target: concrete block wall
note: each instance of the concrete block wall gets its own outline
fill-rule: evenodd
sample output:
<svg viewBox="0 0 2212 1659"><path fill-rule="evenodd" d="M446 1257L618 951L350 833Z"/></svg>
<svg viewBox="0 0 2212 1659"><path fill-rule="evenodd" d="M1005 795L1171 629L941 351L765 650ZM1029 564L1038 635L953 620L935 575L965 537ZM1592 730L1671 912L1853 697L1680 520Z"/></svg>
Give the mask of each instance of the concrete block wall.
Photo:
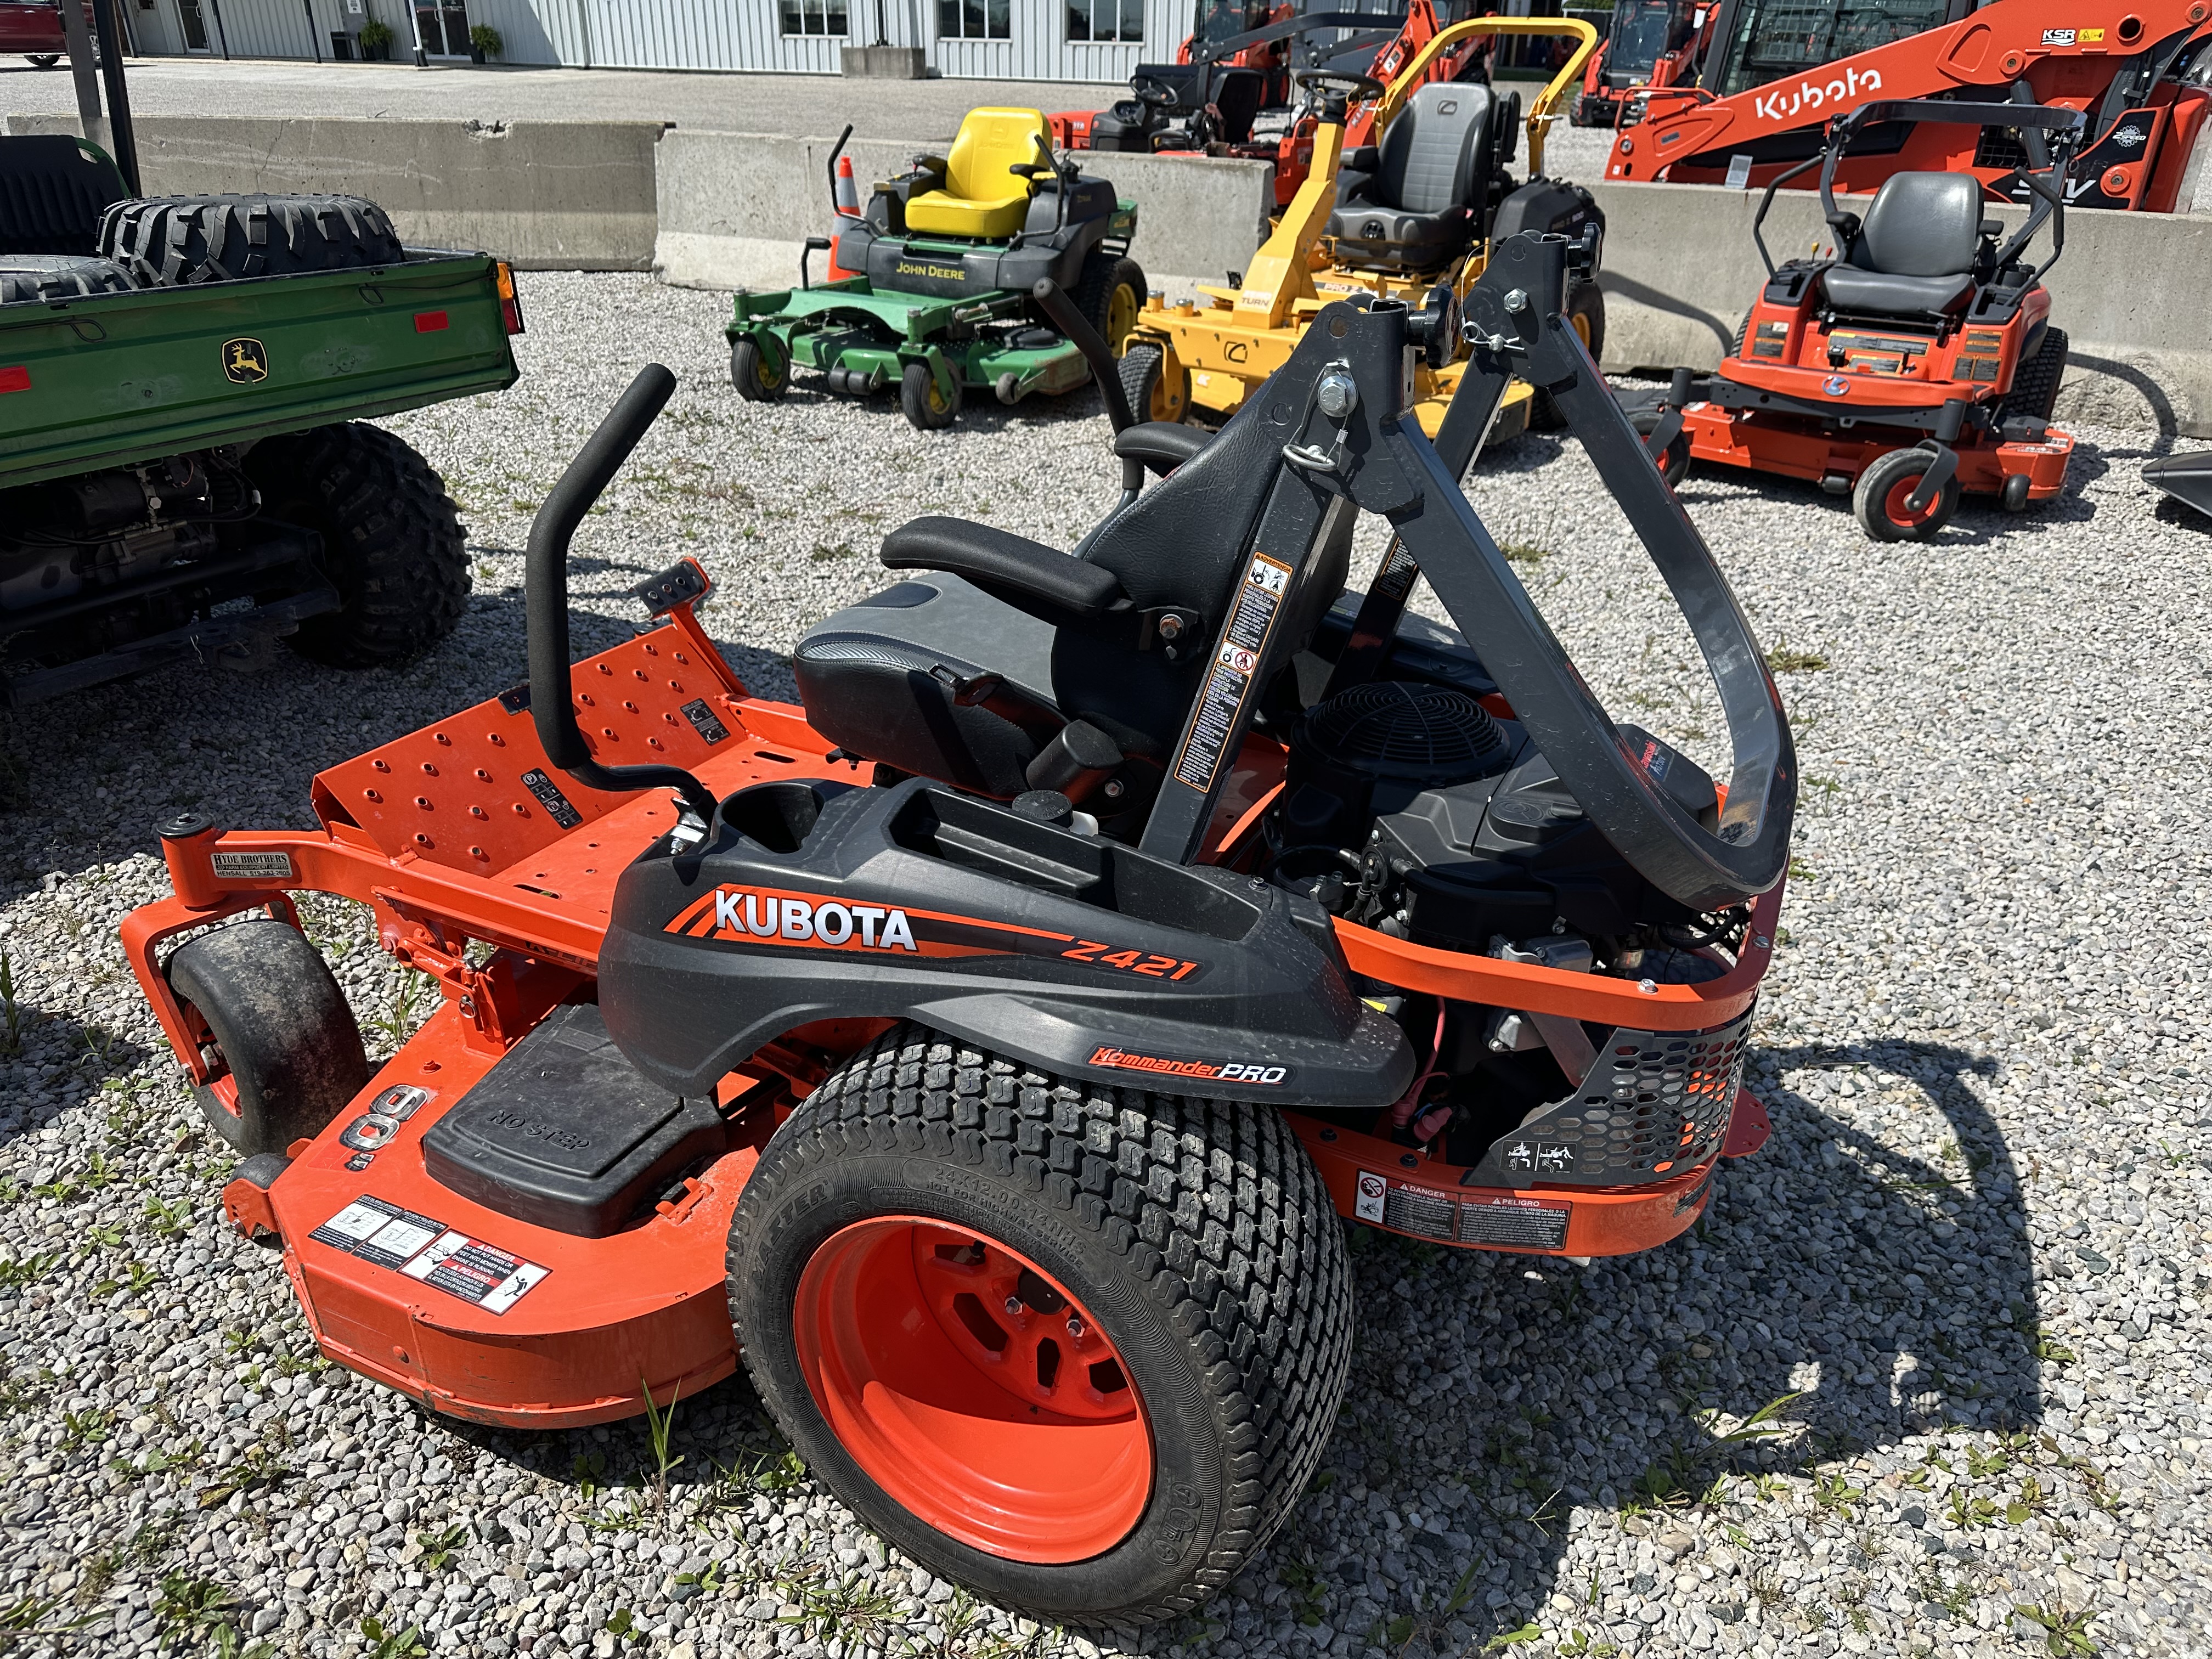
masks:
<svg viewBox="0 0 2212 1659"><path fill-rule="evenodd" d="M664 280L682 286L768 289L794 283L804 237L830 230L831 138L673 130L663 138L658 154L659 233L655 265ZM1089 167L1139 205L1133 253L1154 284L1180 289L1195 281L1218 282L1228 270L1243 268L1263 236L1273 198L1273 167L1266 162L1118 155L1096 156ZM846 146L864 200L872 182L906 170L917 147L910 143L855 140Z"/></svg>
<svg viewBox="0 0 2212 1659"><path fill-rule="evenodd" d="M2066 216L2064 253L2045 278L2053 298L2053 321L2070 335L2070 368L2057 406L2059 416L2212 437L2212 355L2204 331L2205 295L2212 290L2212 216L2136 214L2084 210ZM1616 372L1686 366L1711 369L1726 351L1766 274L1751 233L1760 195L1720 186L1602 182L1591 186L1608 220L1601 283L1607 308L1603 368ZM1778 195L1763 234L1777 263L1831 242L1816 194L1786 191ZM1992 204L1988 214L2016 229L2025 210ZM2029 251L2039 261L2050 256L2047 229ZM1838 203L1863 213L1872 198L1844 197Z"/></svg>
<svg viewBox="0 0 2212 1659"><path fill-rule="evenodd" d="M365 197L386 209L407 243L491 251L526 269L642 270L652 266L656 229L655 151L664 124L520 120L492 125L459 121L223 118L147 116L136 121L143 185L153 195L253 191L347 193ZM76 123L66 118L10 117L9 132L76 132Z"/></svg>

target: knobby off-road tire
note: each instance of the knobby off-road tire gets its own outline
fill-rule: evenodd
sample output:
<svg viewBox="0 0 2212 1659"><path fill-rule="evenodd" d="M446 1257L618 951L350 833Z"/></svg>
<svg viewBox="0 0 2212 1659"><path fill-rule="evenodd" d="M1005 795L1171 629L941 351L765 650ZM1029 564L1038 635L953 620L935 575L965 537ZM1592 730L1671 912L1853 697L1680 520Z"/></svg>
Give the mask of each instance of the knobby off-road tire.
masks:
<svg viewBox="0 0 2212 1659"><path fill-rule="evenodd" d="M370 201L351 196L251 194L129 199L108 207L100 227L99 250L125 265L141 286L172 286L396 264L403 258L399 238L384 211Z"/></svg>
<svg viewBox="0 0 2212 1659"><path fill-rule="evenodd" d="M905 1024L884 1034L821 1085L776 1133L744 1189L731 1231L728 1282L736 1329L755 1385L798 1453L845 1503L913 1557L998 1602L1066 1622L1133 1624L1177 1616L1231 1579L1282 1522L1316 1467L1345 1389L1352 1338L1352 1284L1340 1227L1317 1172L1276 1111L1059 1080ZM852 1238L902 1217L942 1224L915 1231L941 1252L909 1275L916 1284L964 1238L1024 1257L1110 1347L1140 1407L1152 1468L1111 1533L1079 1559L1039 1559L976 1549L890 1496L830 1426L824 1407L859 1398L830 1370L802 1318ZM957 1479L924 1498L942 1513L957 1502ZM1055 1478L1060 1465L1044 1456L1037 1481Z"/></svg>
<svg viewBox="0 0 2212 1659"><path fill-rule="evenodd" d="M1577 334L1594 362L1601 358L1605 335L1605 313L1602 292L1596 283L1580 280L1569 287L1563 314ZM1529 426L1535 430L1559 430L1568 425L1566 415L1545 388L1534 386L1529 414Z"/></svg>
<svg viewBox="0 0 2212 1659"><path fill-rule="evenodd" d="M0 255L0 304L78 299L102 294L133 291L135 286L129 273L115 261L105 258L47 254Z"/></svg>
<svg viewBox="0 0 2212 1659"><path fill-rule="evenodd" d="M264 515L316 531L324 543L324 568L340 592L341 609L307 619L289 640L294 651L312 660L337 667L364 667L418 655L451 632L465 609L471 585L463 529L440 475L406 443L379 428L349 422L263 442L248 456L247 469L264 494Z"/></svg>
<svg viewBox="0 0 2212 1659"><path fill-rule="evenodd" d="M166 969L172 988L204 1018L237 1090L238 1113L234 1117L206 1086L196 1090L210 1129L242 1154L284 1153L294 1142L319 1133L367 1084L371 1073L356 1019L321 954L297 929L276 919L254 919L223 927L186 943L172 956Z"/></svg>

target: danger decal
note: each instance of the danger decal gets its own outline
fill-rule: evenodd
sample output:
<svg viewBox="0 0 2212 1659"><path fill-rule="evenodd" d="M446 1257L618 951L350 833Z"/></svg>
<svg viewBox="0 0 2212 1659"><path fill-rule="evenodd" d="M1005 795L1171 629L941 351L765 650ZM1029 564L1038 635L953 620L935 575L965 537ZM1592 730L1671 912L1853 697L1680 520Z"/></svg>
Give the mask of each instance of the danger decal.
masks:
<svg viewBox="0 0 2212 1659"><path fill-rule="evenodd" d="M1202 975L1204 963L1130 949L1070 933L914 908L848 902L805 891L725 884L690 903L666 925L666 933L727 944L933 958L997 955L1053 957L1114 972L1180 982Z"/></svg>
<svg viewBox="0 0 2212 1659"><path fill-rule="evenodd" d="M1292 1073L1288 1066L1260 1062L1173 1058L1130 1051L1114 1045L1098 1045L1085 1062L1091 1066L1174 1078L1275 1086L1286 1083Z"/></svg>

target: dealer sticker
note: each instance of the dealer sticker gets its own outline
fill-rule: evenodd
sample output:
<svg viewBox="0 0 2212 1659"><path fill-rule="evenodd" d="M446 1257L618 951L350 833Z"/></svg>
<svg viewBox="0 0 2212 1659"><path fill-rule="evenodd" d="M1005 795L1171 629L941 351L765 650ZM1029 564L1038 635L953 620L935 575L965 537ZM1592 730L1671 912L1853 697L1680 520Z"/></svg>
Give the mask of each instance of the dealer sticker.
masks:
<svg viewBox="0 0 2212 1659"><path fill-rule="evenodd" d="M281 852L253 852L217 851L212 854L213 872L218 878L291 880L295 874L290 854Z"/></svg>

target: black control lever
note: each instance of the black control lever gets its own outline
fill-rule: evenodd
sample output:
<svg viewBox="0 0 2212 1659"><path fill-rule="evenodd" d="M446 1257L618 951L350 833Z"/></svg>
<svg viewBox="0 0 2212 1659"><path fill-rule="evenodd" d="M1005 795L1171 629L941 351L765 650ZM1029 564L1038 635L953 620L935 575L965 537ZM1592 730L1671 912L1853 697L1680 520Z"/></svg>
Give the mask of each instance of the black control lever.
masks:
<svg viewBox="0 0 2212 1659"><path fill-rule="evenodd" d="M1033 299L1059 330L1074 343L1089 365L1098 385L1112 428L1117 434L1136 423L1121 384L1117 364L1108 344L1050 278L1038 279L1031 289Z"/></svg>
<svg viewBox="0 0 2212 1659"><path fill-rule="evenodd" d="M718 802L702 782L687 769L664 764L603 767L592 755L575 718L573 702L566 567L573 533L650 428L676 388L676 376L662 365L650 364L642 369L575 457L540 507L533 520L527 549L526 595L532 714L538 738L550 763L587 787L606 792L625 792L661 787L674 788L702 826L712 820Z"/></svg>

